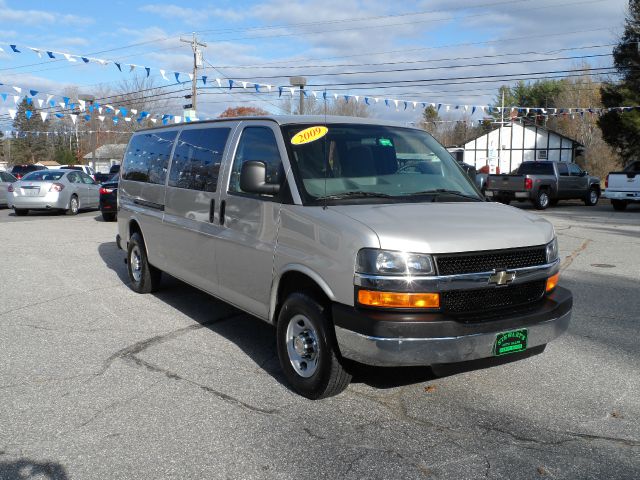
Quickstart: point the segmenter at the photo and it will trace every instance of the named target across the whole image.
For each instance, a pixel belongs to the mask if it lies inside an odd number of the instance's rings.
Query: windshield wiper
[[[390,195],[378,192],[358,191],[349,191],[351,192],[346,192],[324,196],[318,197],[317,196],[316,200],[336,200],[358,198],[396,198]]]
[[[476,201],[483,201],[483,200],[475,196],[468,195],[456,190],[440,189],[433,189],[435,190],[430,190],[415,192],[407,195],[409,196],[434,195],[433,202],[441,195],[452,195]]]

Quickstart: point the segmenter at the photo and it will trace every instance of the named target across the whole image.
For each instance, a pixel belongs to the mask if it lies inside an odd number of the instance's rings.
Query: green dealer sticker
[[[496,338],[494,349],[494,356],[500,356],[523,351],[527,349],[527,338],[528,334],[526,329],[512,331],[498,334]]]

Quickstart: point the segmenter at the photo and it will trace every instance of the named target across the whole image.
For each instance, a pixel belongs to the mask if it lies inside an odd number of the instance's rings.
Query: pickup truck
[[[555,205],[559,200],[572,199],[582,199],[587,206],[596,206],[601,193],[599,178],[591,176],[574,163],[547,161],[539,162],[525,162],[521,164],[514,175],[488,175],[485,195],[507,205],[513,198],[521,201],[530,200],[537,209],[545,209],[550,205]]]
[[[632,202],[640,202],[640,161],[635,161],[627,166],[622,172],[612,172],[607,175],[605,182],[605,190],[602,197],[610,199],[612,205],[615,210],[620,211],[625,210],[628,204]]]

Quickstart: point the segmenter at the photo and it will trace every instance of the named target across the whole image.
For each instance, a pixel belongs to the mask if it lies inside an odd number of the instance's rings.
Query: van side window
[[[123,163],[123,179],[156,184],[164,184],[167,172],[169,159],[177,131],[151,131],[135,135],[132,139],[125,155]]]
[[[182,131],[176,145],[169,176],[169,186],[181,188],[211,192],[215,192],[224,149],[230,132],[230,128],[205,128],[201,129],[191,129]]]
[[[240,188],[240,174],[243,163],[247,161],[261,161],[265,163],[267,167],[267,183],[279,183],[281,176],[282,163],[275,136],[272,130],[266,127],[248,127],[243,130],[237,149],[230,178],[229,192],[243,192]]]

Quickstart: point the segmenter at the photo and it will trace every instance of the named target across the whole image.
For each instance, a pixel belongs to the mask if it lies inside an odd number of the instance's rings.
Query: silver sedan
[[[11,174],[7,172],[0,171],[0,206],[8,206],[8,200],[7,196],[8,192],[8,188],[12,183],[17,182],[17,179]]]
[[[72,170],[39,170],[29,174],[8,187],[8,205],[14,209],[16,215],[20,216],[28,214],[28,210],[61,210],[70,215],[76,215],[80,209],[99,208],[99,185],[88,175],[83,172]]]

